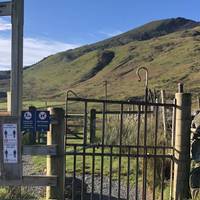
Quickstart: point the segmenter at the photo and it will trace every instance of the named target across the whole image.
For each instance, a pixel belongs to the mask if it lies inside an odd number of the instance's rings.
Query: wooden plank
[[[3,116],[7,117],[10,116],[12,115],[10,114],[12,113],[8,112],[1,111],[0,113],[0,117]]]
[[[12,6],[11,2],[0,2],[0,16],[11,16],[12,12]]]
[[[23,175],[22,180],[13,180],[11,181],[0,179],[0,186],[56,186],[57,184],[57,178],[58,180],[57,176],[53,176],[54,175],[50,176],[24,176]]]
[[[58,180],[57,176],[51,175],[53,176],[24,176],[23,178],[23,182],[22,184],[26,186],[56,186],[57,184],[57,180]]]
[[[23,148],[23,155],[56,155],[57,153],[57,145],[46,145],[48,146],[40,145],[36,145],[32,146],[28,145],[24,145]]]

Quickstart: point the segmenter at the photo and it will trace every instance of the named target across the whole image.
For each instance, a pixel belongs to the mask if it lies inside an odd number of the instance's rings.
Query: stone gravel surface
[[[23,156],[23,171],[24,175],[35,175],[34,165],[31,160],[31,156]],[[24,187],[23,190],[25,190],[28,194],[32,194],[36,197],[34,197],[35,200],[40,199],[44,197],[45,191],[45,187]],[[87,200],[91,199],[92,183],[92,176],[86,173],[85,178],[85,199]],[[101,183],[101,179],[100,176],[95,176],[94,179],[94,196],[93,196],[95,200],[99,200],[100,198]],[[102,199],[106,199],[105,200],[109,199],[109,188],[110,182],[109,177],[105,176],[103,179],[103,194]],[[70,177],[66,177],[66,200],[72,199],[72,177],[68,176]],[[77,200],[81,199],[82,176],[77,176],[76,181],[76,190],[75,188],[76,194],[76,198]],[[112,200],[118,199],[118,181],[116,180],[112,180]],[[127,199],[127,191],[126,182],[121,182],[121,192],[120,199],[123,200]],[[131,184],[129,192],[129,199],[134,200],[136,196],[135,190],[135,186]],[[138,194],[138,199],[141,199],[141,190],[140,188]]]
[[[22,190],[23,191],[32,196],[34,196],[33,200],[40,200],[44,195],[45,191],[45,187],[23,187]],[[26,156],[28,155],[24,156],[23,155],[22,161],[23,159],[23,172],[24,176],[29,175],[36,175],[35,172],[34,168],[34,164],[32,163],[31,156]],[[39,175],[43,175],[41,172],[40,174],[36,174]]]

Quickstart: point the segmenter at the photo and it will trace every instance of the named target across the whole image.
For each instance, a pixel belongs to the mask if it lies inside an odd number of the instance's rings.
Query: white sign
[[[3,124],[3,143],[4,159],[4,163],[17,163],[18,158],[17,157],[17,145],[18,141],[17,140],[17,124]]]

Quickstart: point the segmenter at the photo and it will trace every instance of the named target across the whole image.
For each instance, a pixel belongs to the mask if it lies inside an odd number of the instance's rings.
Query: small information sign
[[[50,115],[49,111],[36,111],[36,130],[39,131],[43,132],[48,131],[49,131],[50,119]]]
[[[17,124],[3,124],[3,147],[4,163],[17,163],[18,161],[18,160],[17,153],[18,155],[17,145],[18,141],[17,140]]]
[[[22,111],[22,115],[21,126],[22,131],[24,131],[35,132],[36,130],[36,122],[35,118],[36,112],[34,111]]]
[[[30,111],[22,111],[21,126],[21,130],[24,131],[32,132],[33,133],[37,131],[42,132],[44,132],[49,131],[50,121],[50,115],[49,111],[40,111],[32,110]]]

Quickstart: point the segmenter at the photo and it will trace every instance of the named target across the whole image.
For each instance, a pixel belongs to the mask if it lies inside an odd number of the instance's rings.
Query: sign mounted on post
[[[30,111],[22,111],[21,126],[22,131],[34,132],[38,131],[40,132],[44,132],[49,131],[50,119],[50,115],[49,111],[40,111],[32,110]]]
[[[40,132],[42,132],[49,131],[50,119],[50,115],[49,111],[36,111],[36,130]]]
[[[4,163],[17,163],[18,161],[18,146],[17,129],[17,124],[4,124],[2,125],[3,141],[3,157]]]
[[[21,120],[21,129],[25,131],[31,132],[35,132],[36,131],[35,127],[36,127],[35,123],[36,125],[35,114],[36,114],[35,111],[22,111]]]

